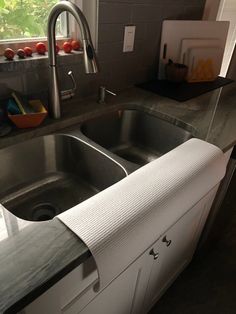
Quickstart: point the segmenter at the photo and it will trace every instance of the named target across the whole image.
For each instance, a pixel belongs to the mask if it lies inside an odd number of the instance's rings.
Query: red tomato
[[[70,53],[72,50],[72,46],[70,42],[64,42],[63,45],[63,49],[65,53]]]
[[[60,48],[56,43],[56,54],[58,54],[60,50]]]
[[[71,42],[72,48],[72,49],[78,51],[80,49],[80,45],[81,46],[79,41],[74,40]]]
[[[32,50],[30,47],[25,47],[24,50],[26,56],[28,57],[32,56],[33,51]]]
[[[6,48],[4,52],[4,57],[5,55],[6,59],[11,60],[13,60],[15,54],[13,50],[9,48]]]
[[[46,51],[46,45],[44,43],[40,42],[36,44],[36,50],[38,54],[44,55]]]
[[[21,58],[25,58],[25,51],[22,49],[18,49],[17,52],[18,57]]]

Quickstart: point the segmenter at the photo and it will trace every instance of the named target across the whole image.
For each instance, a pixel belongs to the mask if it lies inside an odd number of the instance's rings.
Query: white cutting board
[[[220,47],[221,44],[219,39],[213,39],[209,38],[205,39],[186,38],[185,38],[181,40],[181,47],[178,62],[184,64],[188,65],[188,53],[190,48],[199,47]]]
[[[223,49],[216,47],[194,47],[189,49],[188,50],[188,59],[189,63],[187,64],[189,68],[187,79],[188,82],[197,82],[212,81],[216,79],[220,72],[223,53]]]
[[[165,65],[171,58],[174,62],[178,62],[181,48],[181,43],[182,39],[186,38],[205,39],[218,39],[220,48],[224,49],[226,41],[229,25],[229,21],[194,21],[172,20],[164,20],[162,26],[162,34],[160,50],[159,71],[159,79],[165,79]]]

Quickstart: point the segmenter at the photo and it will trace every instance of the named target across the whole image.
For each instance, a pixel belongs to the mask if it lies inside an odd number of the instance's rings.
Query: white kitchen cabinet
[[[139,258],[125,271],[84,308],[81,312],[71,311],[62,313],[69,314],[79,313],[84,314],[136,314],[147,313],[148,311],[161,295],[174,280],[177,276],[190,262],[196,247],[197,242],[203,221],[202,218],[206,216],[206,212],[209,206],[208,201],[211,195],[208,195],[190,210],[172,226]]]
[[[153,259],[153,263],[146,291],[143,309],[144,313],[148,312],[170,285],[189,263],[191,260],[197,245],[202,229],[204,225],[216,192],[218,186],[213,189],[213,190],[182,217],[170,228],[165,233],[153,246],[149,252]]]
[[[186,214],[173,226],[169,229],[153,247],[150,252],[150,253],[153,258],[153,264],[145,297],[144,308],[149,310],[163,292],[175,278],[187,265],[191,259],[195,249],[196,241],[197,229],[201,219],[202,213],[201,204],[199,204]],[[155,256],[157,260],[154,260]]]
[[[97,275],[93,271],[89,274],[83,277],[84,270],[82,269],[81,265],[64,278],[40,297],[33,302],[22,311],[21,314],[93,314],[127,314],[139,314],[142,306],[151,267],[153,262],[149,255],[149,249],[131,265],[117,278],[106,287],[103,291],[96,293],[93,288],[97,280]]]
[[[28,314],[125,314],[143,314],[147,312],[179,274],[190,262],[194,252],[200,235],[216,192],[217,188],[216,186],[209,194],[200,201],[165,232],[156,242],[101,292],[95,293],[93,287],[97,280],[97,272],[92,258],[82,264],[61,280],[40,297],[24,309],[21,313]]]
[[[73,270],[57,283],[38,298],[26,307],[20,314],[58,314],[63,313],[64,309],[68,308],[79,298],[78,310],[82,310],[97,294],[93,291],[92,286],[96,283],[98,276],[93,258],[90,258]]]
[[[145,292],[152,262],[147,254],[143,254],[139,259],[135,261],[132,265],[117,278],[106,288],[79,313],[84,314],[128,314],[139,313],[138,308],[140,309],[143,303],[144,294]],[[78,313],[75,311],[71,312],[64,312],[67,314]]]

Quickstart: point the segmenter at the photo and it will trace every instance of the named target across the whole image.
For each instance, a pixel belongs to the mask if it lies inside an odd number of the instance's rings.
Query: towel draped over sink
[[[80,204],[57,216],[62,222],[84,241],[90,250],[96,262],[99,278],[99,288],[102,289],[106,286],[123,271],[149,247],[173,224],[213,189],[225,175],[226,161],[224,155],[220,149],[199,139],[191,139],[154,161],[142,167],[124,179]]]

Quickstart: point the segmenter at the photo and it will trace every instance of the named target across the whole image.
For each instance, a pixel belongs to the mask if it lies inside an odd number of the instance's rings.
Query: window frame
[[[88,22],[90,29],[91,36],[94,47],[94,48],[97,52],[98,42],[98,25],[99,5],[99,0],[70,0],[70,1],[78,6],[83,12]],[[76,20],[72,19],[68,18],[69,26],[69,34],[71,38],[81,38],[79,26],[75,21]]]

